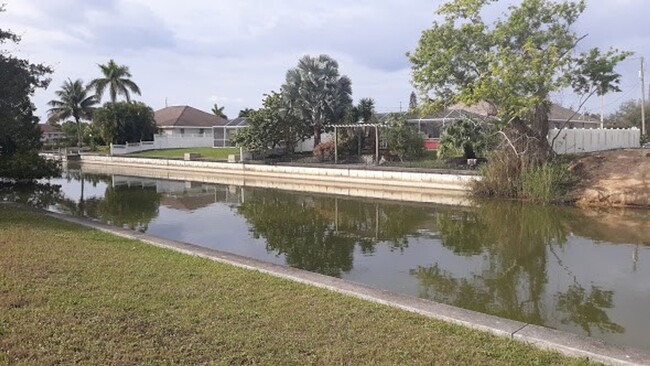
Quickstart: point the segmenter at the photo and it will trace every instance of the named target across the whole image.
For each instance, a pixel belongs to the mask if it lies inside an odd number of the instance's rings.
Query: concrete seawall
[[[323,168],[288,166],[275,166],[250,164],[171,160],[122,157],[82,156],[83,171],[164,179],[194,181],[219,184],[232,184],[251,187],[270,188],[307,192],[333,194],[348,196],[457,205],[467,205],[469,186],[472,180],[480,178],[474,175],[461,175],[437,173],[407,172],[338,168]]]

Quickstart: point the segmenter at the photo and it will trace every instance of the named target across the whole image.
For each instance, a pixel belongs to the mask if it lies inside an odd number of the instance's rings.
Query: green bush
[[[571,183],[571,177],[569,169],[566,164],[551,162],[540,166],[530,167],[523,171],[521,178],[521,195],[526,199],[538,202],[554,202],[564,200]]]
[[[392,126],[386,130],[387,142],[390,153],[397,156],[401,161],[410,160],[420,157],[424,152],[424,140],[422,134],[415,128],[409,125],[406,119],[403,115],[397,115],[395,114],[388,117],[388,123]]]
[[[464,118],[452,122],[444,131],[441,136],[439,149],[441,157],[455,157],[461,155],[466,159],[475,158],[489,148],[490,144],[489,142],[491,133],[487,127],[482,123],[469,118]]]
[[[475,195],[491,197],[506,197],[529,200],[542,203],[548,203],[565,201],[569,190],[572,184],[572,176],[567,164],[557,161],[553,161],[538,165],[523,165],[520,160],[507,150],[498,150],[489,155],[488,163],[481,167],[482,179],[473,183],[472,190]]]

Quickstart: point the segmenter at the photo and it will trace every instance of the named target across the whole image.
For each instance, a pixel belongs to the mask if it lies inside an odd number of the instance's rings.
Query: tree
[[[298,118],[292,109],[290,104],[281,93],[273,92],[266,95],[263,103],[263,107],[256,111],[251,112],[247,118],[248,126],[239,132],[235,138],[235,142],[252,152],[259,153],[278,147],[283,143],[289,153],[293,153],[296,144],[310,136],[311,132],[310,126]]]
[[[36,108],[30,100],[37,88],[46,88],[51,80],[47,76],[52,72],[52,68],[39,64],[32,64],[28,60],[16,58],[10,54],[8,50],[0,49],[0,177],[16,180],[31,180],[52,177],[59,174],[59,169],[57,164],[51,161],[47,161],[38,155],[38,150],[41,146],[41,131],[38,124],[39,120],[34,114]],[[11,32],[0,29],[0,45],[8,42],[17,44],[21,38]],[[5,12],[4,7],[0,4],[0,13]]]
[[[495,1],[487,0],[449,0],[436,11],[444,20],[434,22],[432,28],[424,31],[417,48],[409,57],[412,64],[412,82],[424,98],[425,108],[429,110],[459,103],[470,105],[485,102],[492,106],[500,120],[499,125],[506,140],[505,146],[513,150],[513,157],[521,160],[521,164],[541,164],[551,156],[551,149],[547,140],[550,93],[570,87],[583,98],[582,104],[592,96],[618,90],[620,76],[613,68],[630,54],[611,49],[604,53],[595,48],[576,56],[575,48],[585,36],[580,36],[571,29],[585,9],[585,0],[557,2],[549,0],[523,0],[517,5],[512,5],[503,17],[490,24],[483,21],[482,16]]]
[[[610,126],[618,128],[629,128],[634,127],[641,128],[641,103],[637,100],[633,100],[622,103],[618,110],[607,117],[608,123]],[[647,102],[645,107],[646,111],[650,111],[650,102]]]
[[[387,130],[387,134],[388,148],[391,154],[397,155],[401,162],[410,159],[420,156],[424,150],[424,140],[420,132],[414,126],[410,126],[404,116],[399,114],[394,114],[389,116],[387,122],[390,126]]]
[[[321,55],[317,57],[305,56],[299,60],[297,67],[289,70],[286,75],[286,81],[282,88],[282,93],[289,102],[298,117],[305,121],[312,128],[315,146],[319,144],[321,135],[326,127],[343,119],[347,110],[351,105],[352,101],[351,96],[352,92],[350,79],[346,76],[340,76],[337,62],[328,55]]]
[[[74,81],[68,79],[56,93],[60,100],[51,100],[48,104],[51,108],[48,112],[50,121],[55,122],[65,121],[69,118],[73,118],[76,124],[77,140],[77,144],[81,149],[82,143],[82,136],[81,119],[90,120],[95,109],[95,106],[98,102],[95,95],[88,95],[88,89],[84,86],[83,81],[79,79]]]
[[[119,65],[112,59],[105,65],[100,64],[98,65],[103,76],[102,78],[94,79],[89,85],[89,87],[95,89],[98,102],[102,99],[104,93],[108,87],[108,89],[111,103],[116,103],[118,95],[123,95],[128,103],[131,101],[131,92],[141,96],[141,92],[137,84],[130,79],[132,76],[128,66],[123,65]]]
[[[243,118],[248,117],[254,112],[254,109],[249,108],[245,108],[241,110],[240,109],[238,116],[239,118]]]
[[[148,106],[141,102],[119,102],[117,103],[106,103],[103,107],[96,109],[93,121],[97,126],[103,139],[106,143],[123,144],[131,142],[150,141],[153,139],[153,135],[157,132],[157,126],[154,119],[154,111]]]
[[[212,108],[212,112],[215,116],[220,117],[226,119],[228,119],[226,114],[224,112],[224,107],[219,107],[217,103],[215,103]]]
[[[413,90],[410,95],[409,102],[409,113],[413,114],[414,113],[417,111],[418,106],[416,93]]]

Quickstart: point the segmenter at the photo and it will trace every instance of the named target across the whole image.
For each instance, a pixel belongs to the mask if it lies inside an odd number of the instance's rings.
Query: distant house
[[[235,135],[240,129],[244,128],[248,125],[246,117],[239,117],[229,121],[224,125],[216,126],[213,128],[214,134],[214,147],[232,147],[236,145],[233,140]]]
[[[47,124],[39,124],[42,133],[40,141],[44,144],[51,144],[59,142],[65,138],[64,134],[59,127],[53,125]]]
[[[229,122],[225,119],[189,106],[174,106],[161,109],[155,112],[155,121],[160,130],[160,134],[164,136],[175,137],[190,136],[213,136],[213,127],[226,125]]]
[[[585,128],[589,129],[594,128],[599,128],[601,123],[600,121],[589,116],[555,104],[551,104],[549,115],[549,128],[559,128],[563,126],[566,128]],[[497,113],[492,106],[487,103],[483,102],[469,107],[461,104],[450,107],[450,110],[459,110],[479,115],[484,117],[493,116]]]

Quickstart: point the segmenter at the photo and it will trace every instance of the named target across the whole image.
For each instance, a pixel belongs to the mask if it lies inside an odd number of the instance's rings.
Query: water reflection
[[[577,212],[554,206],[534,206],[520,203],[482,202],[475,211],[460,213],[443,213],[438,216],[438,221],[442,244],[457,254],[465,256],[480,256],[480,265],[473,268],[467,268],[459,274],[445,270],[445,264],[435,261],[431,266],[419,266],[410,272],[421,282],[422,290],[419,296],[465,308],[535,324],[549,324],[544,298],[547,291],[549,260],[556,261],[557,266],[574,282],[565,290],[555,294],[555,316],[560,316],[562,324],[573,323],[581,327],[588,335],[592,335],[592,329],[596,328],[603,332],[623,333],[624,328],[611,321],[604,310],[613,307],[614,290],[605,291],[592,286],[588,293],[578,282],[557,253],[566,243],[571,231],[570,223]]]
[[[45,208],[53,205],[63,198],[60,191],[60,185],[46,183],[32,182],[20,182],[16,183],[12,182],[6,182],[0,181],[0,201],[15,202],[29,205],[38,208]]]
[[[650,305],[650,269],[643,265],[650,259],[650,218],[647,212],[608,212],[590,213],[564,207],[544,207],[508,202],[482,201],[475,207],[455,207],[347,198],[246,187],[109,175],[85,174],[78,170],[68,170],[64,178],[53,182],[62,186],[61,192],[49,196],[37,188],[30,194],[18,190],[9,194],[43,208],[56,202],[55,209],[73,214],[91,217],[112,224],[308,270],[521,321],[563,329],[611,341],[650,349],[647,331],[650,327],[645,312]]]

